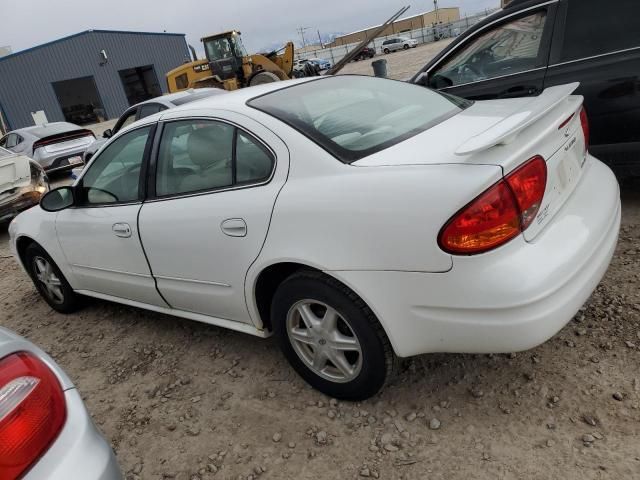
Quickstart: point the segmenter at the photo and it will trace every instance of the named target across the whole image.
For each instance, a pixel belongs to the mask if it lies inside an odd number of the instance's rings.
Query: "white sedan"
[[[588,124],[581,97],[571,95],[577,84],[549,88],[537,97],[475,103],[402,82],[368,77],[341,76],[272,83],[189,104],[143,119],[120,132],[98,153],[74,185],[49,192],[38,207],[21,214],[9,227],[13,252],[50,306],[63,313],[75,310],[86,295],[266,337],[275,332],[292,367],[313,386],[333,397],[358,400],[375,394],[392,372],[396,359],[431,352],[509,352],[530,349],[555,335],[586,301],[606,271],[616,246],[620,217],[619,188],[613,173],[587,152]]]

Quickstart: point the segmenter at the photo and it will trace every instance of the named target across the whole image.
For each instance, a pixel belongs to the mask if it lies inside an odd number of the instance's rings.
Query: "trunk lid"
[[[580,84],[574,83],[549,88],[537,97],[500,100],[480,101],[455,116],[428,130],[399,144],[353,163],[357,167],[448,164],[493,165],[499,166],[505,176],[536,155],[543,156],[547,165],[547,183],[542,205],[534,222],[524,233],[525,240],[532,241],[549,222],[571,194],[581,178],[586,158],[586,147],[580,119],[583,97],[570,95]]]

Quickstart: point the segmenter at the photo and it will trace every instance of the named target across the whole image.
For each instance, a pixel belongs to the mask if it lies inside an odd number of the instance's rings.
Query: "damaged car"
[[[0,147],[0,223],[9,220],[22,211],[38,204],[43,194],[49,191],[49,185],[48,178],[44,170],[34,161],[25,156],[14,153]]]

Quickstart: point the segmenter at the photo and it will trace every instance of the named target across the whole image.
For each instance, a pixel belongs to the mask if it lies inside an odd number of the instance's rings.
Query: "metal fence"
[[[382,44],[386,39],[401,37],[415,39],[419,44],[430,43],[441,39],[457,37],[467,29],[485,18],[496,9],[488,10],[480,14],[466,17],[451,23],[434,25],[414,30],[399,32],[389,35],[373,39],[369,45],[374,48],[377,54],[382,53]],[[359,43],[354,43],[328,48],[321,48],[319,45],[317,50],[310,50],[296,55],[297,59],[320,58],[328,60],[333,64],[339,61],[350,51],[356,47]]]

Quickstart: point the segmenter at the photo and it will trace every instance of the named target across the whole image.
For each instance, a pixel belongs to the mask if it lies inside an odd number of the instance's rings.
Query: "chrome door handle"
[[[221,228],[224,233],[229,236],[234,237],[243,237],[247,235],[247,227],[246,223],[243,219],[239,218],[225,219],[221,224]]]
[[[132,231],[130,225],[126,223],[117,223],[112,226],[112,229],[116,236],[124,238],[128,238],[132,236]]]

